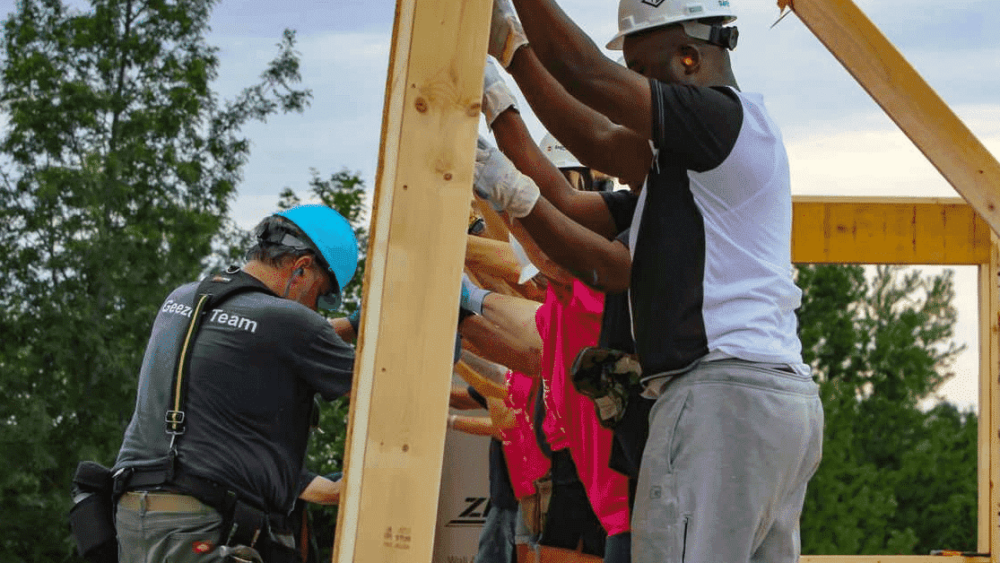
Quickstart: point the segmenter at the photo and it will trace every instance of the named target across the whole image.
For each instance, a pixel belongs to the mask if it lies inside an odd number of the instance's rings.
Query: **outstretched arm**
[[[611,240],[617,233],[612,217],[600,194],[596,192],[582,192],[572,187],[563,174],[539,148],[531,137],[514,102],[513,97],[493,60],[489,59],[484,74],[484,96],[483,111],[501,152],[524,174],[535,182],[541,193],[560,210],[575,221]],[[649,166],[643,157],[649,155],[649,148],[645,143],[624,129],[613,125],[605,118],[581,104],[566,93],[544,70],[531,53],[530,46],[518,49],[509,69],[519,68],[517,61],[527,60],[534,61],[533,67],[538,75],[547,79],[533,86],[544,89],[544,93],[525,91],[531,102],[534,93],[535,101],[549,110],[555,130],[550,132],[576,155],[575,148],[603,155],[607,162],[630,162],[635,166]],[[599,129],[614,129],[624,133],[621,137],[636,141],[633,147],[626,145],[615,148],[613,144],[624,139],[608,139],[609,146],[594,147],[597,137],[593,133]],[[576,147],[570,147],[561,135],[573,136]],[[620,160],[611,158],[619,154],[626,157]],[[531,68],[530,62],[520,67]],[[645,173],[639,170],[639,178]],[[567,127],[558,127],[565,122]]]
[[[535,114],[550,133],[555,137],[583,163],[591,168],[619,178],[622,183],[639,189],[651,163],[652,153],[647,141],[637,133],[614,122],[581,102],[568,92],[544,67],[531,46],[527,45],[516,52],[507,70],[512,75]],[[546,193],[546,197],[563,212],[572,217],[577,218],[561,201]]]
[[[301,493],[299,498],[307,502],[323,505],[335,505],[339,504],[341,489],[341,481],[333,481],[322,476],[316,476],[312,480]]]
[[[465,319],[460,326],[463,342],[470,344],[485,358],[496,363],[532,376],[538,373],[542,344],[535,322],[535,316],[539,303],[528,300],[489,292],[482,301],[481,315],[472,315]],[[475,369],[484,375],[476,365],[469,364]]]
[[[560,84],[575,97],[612,121],[629,129],[644,140],[652,138],[651,117],[651,96],[648,79],[621,66],[606,57],[592,40],[567,16],[554,0],[514,0],[514,5],[521,20],[529,44],[543,65]],[[495,0],[495,12],[510,10],[503,5],[509,0]],[[492,25],[491,34],[505,32]]]
[[[511,217],[518,219],[545,254],[584,283],[601,291],[620,292],[628,287],[630,277],[631,257],[624,245],[616,241],[611,241],[574,221],[561,212],[539,193],[538,187],[531,179],[520,173],[504,155],[481,139],[477,151],[474,184],[476,191],[508,212]]]

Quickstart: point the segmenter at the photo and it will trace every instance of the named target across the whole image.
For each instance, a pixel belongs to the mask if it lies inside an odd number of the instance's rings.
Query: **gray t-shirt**
[[[350,391],[355,349],[343,342],[323,317],[299,303],[260,292],[239,293],[206,313],[191,354],[186,403],[186,432],[178,438],[178,461],[184,471],[232,489],[242,498],[277,514],[290,512],[297,494],[307,444],[314,393],[330,401]],[[169,450],[169,437],[165,432],[164,416],[171,396],[171,387],[177,351],[188,325],[198,283],[189,283],[173,291],[158,311],[140,372],[136,406],[114,468],[152,466],[162,462]]]

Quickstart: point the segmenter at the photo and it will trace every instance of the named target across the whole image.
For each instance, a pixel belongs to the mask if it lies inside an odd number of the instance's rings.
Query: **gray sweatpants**
[[[651,411],[649,438],[642,459],[633,518],[632,554],[634,563],[776,563],[797,562],[800,554],[799,521],[807,484],[819,465],[822,446],[823,412],[816,385],[811,379],[738,359],[707,362],[666,384]]]

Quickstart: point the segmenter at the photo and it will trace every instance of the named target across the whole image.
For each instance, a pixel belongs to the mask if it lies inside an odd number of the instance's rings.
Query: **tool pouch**
[[[268,517],[267,513],[249,504],[236,500],[232,505],[230,521],[228,527],[230,534],[225,543],[229,545],[243,545],[255,548],[259,539],[267,534]],[[227,523],[224,522],[224,530]]]
[[[615,428],[624,418],[629,403],[630,389],[638,385],[641,369],[636,361],[628,354],[622,351],[592,347],[584,347],[575,358],[570,371],[573,385],[579,393],[590,398],[594,404],[599,423],[606,428]]]
[[[550,475],[547,475],[535,481],[536,492],[528,496],[521,499],[521,504],[522,516],[526,526],[533,537],[540,537],[545,525],[548,509],[552,494],[552,483]]]
[[[95,462],[85,461],[79,463],[73,479],[73,488],[74,504],[69,513],[70,526],[80,554],[88,561],[95,563],[113,563],[118,561],[116,534],[113,511],[114,511],[113,484],[111,470]]]

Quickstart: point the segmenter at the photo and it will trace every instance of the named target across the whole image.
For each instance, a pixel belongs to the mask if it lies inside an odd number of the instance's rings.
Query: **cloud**
[[[905,135],[881,112],[871,112],[846,116],[833,122],[812,123],[807,127],[792,127],[784,132],[792,170],[793,193],[807,195],[877,195],[907,197],[960,197]],[[955,112],[994,155],[1000,154],[1000,104],[978,104],[955,107]]]

